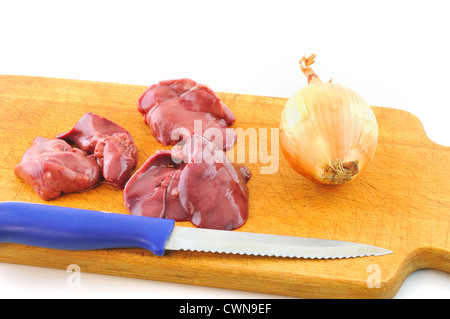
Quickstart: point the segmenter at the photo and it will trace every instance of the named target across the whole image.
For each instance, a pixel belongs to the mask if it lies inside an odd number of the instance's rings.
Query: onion
[[[319,183],[336,185],[343,184],[355,179],[364,170],[375,154],[378,142],[378,125],[373,110],[363,98],[352,90],[339,84],[321,81],[310,67],[314,62],[315,54],[307,58],[303,57],[300,61],[300,68],[308,79],[308,84],[296,92],[287,102],[281,116],[280,131],[280,146],[286,160],[295,171],[309,179]]]

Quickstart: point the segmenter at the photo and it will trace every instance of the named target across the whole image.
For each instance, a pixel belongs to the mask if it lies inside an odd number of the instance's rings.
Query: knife
[[[138,216],[41,204],[10,201],[12,202],[0,202],[0,243],[13,243],[39,247],[67,250],[88,250],[118,248],[144,248],[159,256],[163,255],[166,250],[192,250],[209,252],[284,257],[327,259],[372,256],[376,256],[393,253],[389,250],[364,244],[341,241],[254,233],[247,232],[175,226],[174,220],[168,219]]]

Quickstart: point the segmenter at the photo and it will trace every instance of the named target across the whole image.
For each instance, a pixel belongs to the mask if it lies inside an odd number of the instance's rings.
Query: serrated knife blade
[[[165,246],[166,250],[184,250],[251,255],[299,258],[329,259],[371,256],[372,255],[377,256],[391,253],[392,251],[374,246],[344,241],[308,238],[289,236],[254,233],[235,231],[225,231],[206,229],[198,229],[175,226],[173,231]]]
[[[136,216],[98,211],[64,207],[51,205],[20,202],[0,202],[0,242],[22,244],[55,249],[74,250],[84,250],[122,248],[143,248],[151,251],[156,255],[162,256],[166,250],[188,250],[220,253],[254,255],[280,257],[326,259],[377,256],[392,253],[392,251],[374,246],[343,241],[254,233],[238,231],[216,230],[191,227],[183,227],[175,226],[175,221],[168,219]]]

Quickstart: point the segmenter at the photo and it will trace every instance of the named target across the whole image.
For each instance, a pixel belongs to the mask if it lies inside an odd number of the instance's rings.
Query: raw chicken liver
[[[21,161],[15,168],[14,173],[32,187],[35,191],[42,199],[47,200],[55,199],[64,194],[86,191],[98,185],[102,180],[101,170],[94,156],[87,156],[84,151],[74,148],[66,142],[62,140],[56,139],[51,140],[43,137],[36,137],[31,146],[24,154]]]
[[[246,167],[230,163],[225,153],[217,148],[214,144],[200,135],[194,134],[184,146],[176,146],[170,151],[166,150],[158,152],[149,158],[143,166],[131,177],[124,190],[124,198],[126,206],[133,215],[170,218],[179,221],[190,220],[196,227],[229,230],[238,228],[246,222],[248,215],[248,202],[249,194],[247,183],[251,176],[250,172]]]
[[[236,141],[236,136],[234,130],[228,127],[236,120],[235,116],[227,106],[223,104],[217,94],[208,87],[198,83],[190,79],[184,79],[168,80],[162,81],[147,88],[138,100],[137,106],[138,110],[144,117],[144,122],[150,126],[152,135],[161,143],[165,146],[170,145],[174,145],[184,140],[184,142],[195,133],[202,135],[214,142],[219,149],[228,150],[232,148]]]
[[[163,150],[156,153],[147,160],[136,172],[129,180],[124,189],[124,194],[125,204],[129,211],[134,215],[148,216],[173,219],[177,221],[183,221],[188,220],[187,216],[178,199],[178,186],[180,174],[184,165],[173,162],[170,150]]]
[[[102,169],[102,173],[105,181],[121,189],[123,188],[130,177],[137,164],[137,150],[131,135],[127,130],[115,123],[101,116],[91,113],[86,113],[75,125],[70,131],[57,135],[57,138],[63,139],[70,143],[74,144],[89,154],[94,154],[95,158]]]
[[[249,194],[247,183],[250,177],[250,172],[246,167],[230,163],[225,153],[217,149],[208,141],[204,138],[194,135],[184,147],[184,153],[190,155],[185,159],[186,165],[181,173],[179,185],[180,201],[191,221],[196,227],[229,230],[236,229],[243,225],[248,217],[248,200]]]

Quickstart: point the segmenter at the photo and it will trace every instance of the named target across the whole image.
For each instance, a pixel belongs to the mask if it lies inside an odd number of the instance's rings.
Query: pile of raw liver
[[[163,145],[175,145],[181,141],[190,138],[194,132],[209,139],[210,135],[214,135],[214,142],[219,149],[228,150],[232,148],[236,141],[235,130],[227,128],[237,119],[228,107],[222,103],[216,93],[206,86],[189,79],[172,80],[162,81],[149,87],[138,99],[138,110],[143,116],[144,122],[150,126],[152,135]]]
[[[124,190],[124,203],[131,214],[172,219],[179,221],[189,220],[197,227],[232,230],[241,226],[247,221],[249,192],[247,185],[251,173],[245,166],[231,163],[225,152],[234,146],[236,139],[235,131],[228,127],[237,119],[231,111],[210,88],[189,79],[179,79],[160,82],[149,87],[138,99],[138,110],[151,130],[151,134],[163,145],[173,145],[172,150],[157,151],[132,175],[137,163],[137,150],[131,135],[126,129],[99,115],[87,112],[68,132],[57,135],[53,140],[37,136],[15,169],[15,174],[29,184],[43,200],[55,199],[64,194],[86,191],[103,183],[108,183]]]
[[[244,166],[239,166],[230,162],[226,154],[214,144],[202,136],[194,134],[183,146],[176,146],[170,151],[166,150],[157,152],[144,163],[131,178],[125,187],[124,192],[125,204],[132,214],[156,217],[170,218],[179,221],[189,220],[197,227],[229,230],[237,228],[244,224],[248,216],[248,202],[249,192],[246,184],[250,177],[250,171]]]
[[[65,194],[86,191],[103,183],[109,183],[119,188],[123,188],[137,165],[137,151],[132,136],[127,130],[107,119],[92,113],[86,113],[72,129],[66,133],[60,134],[54,139],[49,139],[42,137],[35,138],[32,145],[24,154],[21,161],[15,168],[15,174],[33,187],[35,191],[42,199],[47,200],[55,199]],[[75,148],[68,143],[75,144]]]

